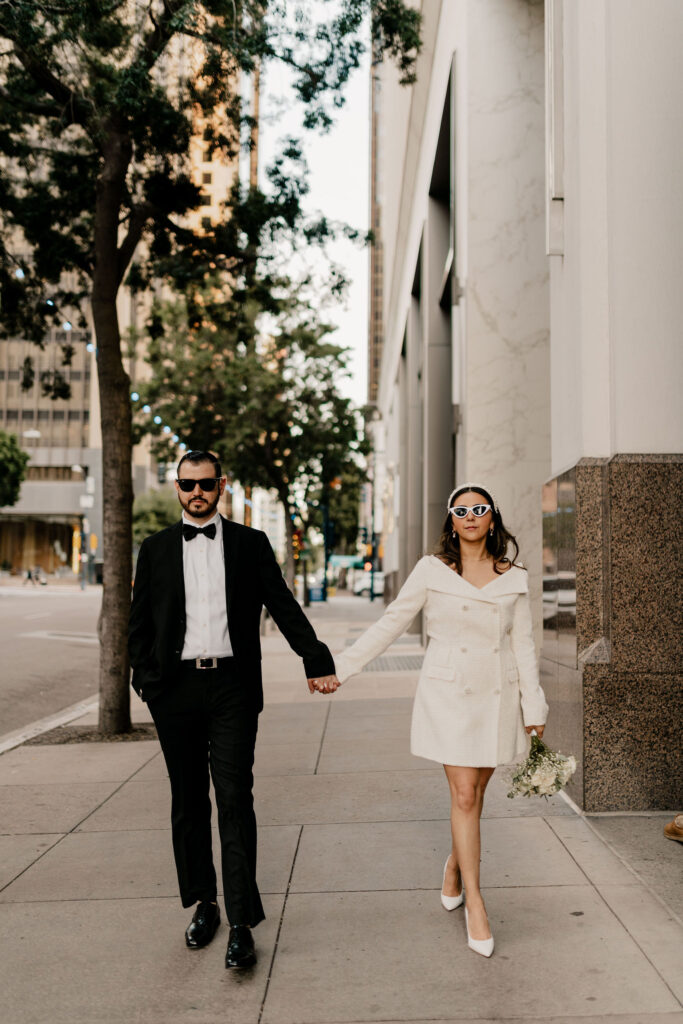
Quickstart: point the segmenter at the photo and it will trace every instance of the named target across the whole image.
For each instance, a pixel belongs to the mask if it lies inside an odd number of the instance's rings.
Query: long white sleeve
[[[522,592],[516,601],[511,639],[511,643],[519,673],[519,684],[523,717],[525,725],[540,725],[545,724],[548,712],[548,705],[539,682],[539,677],[533,633],[531,612],[528,594]]]
[[[379,655],[404,632],[425,603],[427,591],[425,580],[425,559],[423,558],[416,565],[393,602],[388,607],[380,619],[376,622],[343,653],[334,657],[336,673],[340,682],[361,671],[366,664]]]

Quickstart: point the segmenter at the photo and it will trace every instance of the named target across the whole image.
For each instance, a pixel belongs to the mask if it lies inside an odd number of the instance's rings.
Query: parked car
[[[370,592],[371,575],[371,571],[365,571],[354,580],[353,589],[354,594],[361,596],[369,596]],[[380,571],[375,571],[374,575],[373,592],[375,596],[381,596],[384,592],[384,573]]]
[[[557,626],[565,627],[574,624],[576,617],[576,584],[575,573],[559,571],[556,575],[548,575],[543,578],[543,615],[544,627],[553,628]]]

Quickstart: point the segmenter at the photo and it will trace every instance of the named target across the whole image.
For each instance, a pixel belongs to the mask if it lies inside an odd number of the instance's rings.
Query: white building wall
[[[580,0],[574,3],[561,4],[563,23],[564,157],[564,241],[562,254],[551,256],[552,416],[552,473],[559,474],[583,457],[608,457],[617,453],[668,453],[683,450],[683,416],[679,413],[683,371],[681,266],[683,262],[683,205],[677,200],[683,173],[683,120],[680,109],[680,42],[683,37],[683,5],[677,0]]]
[[[505,519],[519,540],[522,560],[529,568],[537,597],[540,592],[541,512],[540,489],[550,470],[548,269],[545,248],[544,20],[542,3],[495,1],[468,4],[466,263],[463,278],[465,305],[463,396],[464,429],[461,438],[459,478],[486,481],[495,491]]]
[[[438,462],[439,500],[444,502],[455,479],[480,478],[495,491],[511,529],[518,534],[524,559],[531,569],[535,604],[540,607],[540,489],[550,472],[548,331],[549,325],[548,272],[544,241],[544,114],[543,3],[524,0],[448,0],[423,6],[423,50],[418,63],[418,82],[409,90],[400,87],[390,64],[382,68],[382,226],[385,251],[385,341],[378,402],[391,436],[407,411],[396,397],[402,372],[401,354],[408,329],[422,346],[422,385],[426,390],[423,453],[425,474]],[[443,109],[455,59],[454,136],[450,141],[455,165],[455,265],[462,296],[450,309],[451,335],[448,351],[433,342],[440,332],[437,296],[443,273],[442,209],[429,196]],[[454,416],[439,393],[440,409],[435,412],[429,390],[448,372],[452,404],[458,406],[462,420],[457,437],[455,468],[448,449]],[[423,514],[422,550],[430,550],[437,541],[435,495],[431,490]],[[421,305],[411,296],[421,252]]]

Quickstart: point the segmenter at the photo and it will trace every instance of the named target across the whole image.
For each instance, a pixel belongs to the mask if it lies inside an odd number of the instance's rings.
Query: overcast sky
[[[283,107],[282,96],[290,95],[285,73],[276,68],[269,69],[262,81],[259,159],[261,169],[265,168],[277,151],[277,140],[291,134],[303,139],[310,176],[310,192],[306,199],[306,210],[323,212],[329,219],[343,221],[363,231],[368,230],[369,136],[369,97],[368,62],[351,77],[346,89],[346,105],[337,113],[334,127],[326,134],[301,129],[301,109]],[[325,312],[325,319],[339,325],[333,340],[352,351],[348,366],[353,376],[341,385],[341,390],[361,406],[367,399],[367,341],[368,249],[340,240],[330,250],[335,261],[343,266],[350,285],[346,302]]]

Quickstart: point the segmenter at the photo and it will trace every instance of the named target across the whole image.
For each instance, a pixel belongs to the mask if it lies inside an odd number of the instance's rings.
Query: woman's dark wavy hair
[[[480,494],[491,507],[494,532],[486,534],[486,549],[493,559],[495,573],[500,574],[505,571],[504,567],[515,564],[519,553],[519,547],[515,538],[504,526],[500,512],[496,510],[491,495],[481,487],[463,486],[454,493],[452,503],[463,493],[470,492]],[[447,513],[440,540],[434,554],[462,575],[462,561],[460,547],[460,539],[457,533],[453,536],[451,514]],[[508,549],[511,545],[514,551],[512,558],[508,557]]]

